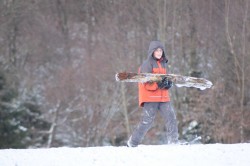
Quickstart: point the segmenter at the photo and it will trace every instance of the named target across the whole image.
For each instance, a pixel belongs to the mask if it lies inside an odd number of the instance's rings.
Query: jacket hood
[[[151,41],[149,46],[148,53],[148,58],[150,59],[154,59],[152,55],[153,55],[153,53],[157,48],[161,48],[163,51],[163,55],[162,56],[164,61],[167,63],[168,61],[166,57],[166,54],[165,49],[163,45],[160,41]]]

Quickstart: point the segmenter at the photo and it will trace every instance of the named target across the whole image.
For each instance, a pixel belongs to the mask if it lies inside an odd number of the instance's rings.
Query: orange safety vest
[[[144,102],[166,102],[170,101],[170,99],[168,91],[169,90],[163,89],[158,88],[158,86],[156,82],[153,83],[139,83],[139,106],[143,107]],[[152,68],[152,73],[159,74],[166,74],[166,68],[163,68],[160,61],[157,61],[158,68]],[[139,71],[140,73],[140,68]]]

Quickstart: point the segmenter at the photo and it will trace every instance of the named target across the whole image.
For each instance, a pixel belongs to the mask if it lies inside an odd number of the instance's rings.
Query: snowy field
[[[94,165],[101,166],[121,166],[125,165],[134,166],[132,165],[141,166],[206,166],[250,166],[250,144],[210,144],[208,145],[158,145],[154,146],[148,145],[142,145],[136,148],[118,147],[101,147],[79,148],[68,148],[64,147],[60,148],[42,149],[18,149],[20,150],[12,149],[0,150],[0,166],[90,166]]]

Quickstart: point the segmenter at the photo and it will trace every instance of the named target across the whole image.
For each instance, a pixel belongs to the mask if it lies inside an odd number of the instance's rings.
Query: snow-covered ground
[[[157,166],[161,165],[168,166],[237,166],[250,166],[250,144],[211,144],[207,145],[151,145],[142,145],[136,148],[120,147],[101,147],[79,148],[68,148],[64,147],[60,148],[42,149],[12,149],[0,150],[0,166],[90,166],[94,165],[107,166],[116,166],[125,165],[134,166],[132,165],[141,166]]]

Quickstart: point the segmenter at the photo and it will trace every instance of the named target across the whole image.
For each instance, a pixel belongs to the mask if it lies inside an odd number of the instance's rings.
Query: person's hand
[[[157,83],[159,88],[162,89],[169,89],[173,86],[173,82],[170,80],[169,80],[165,77],[161,82]]]

